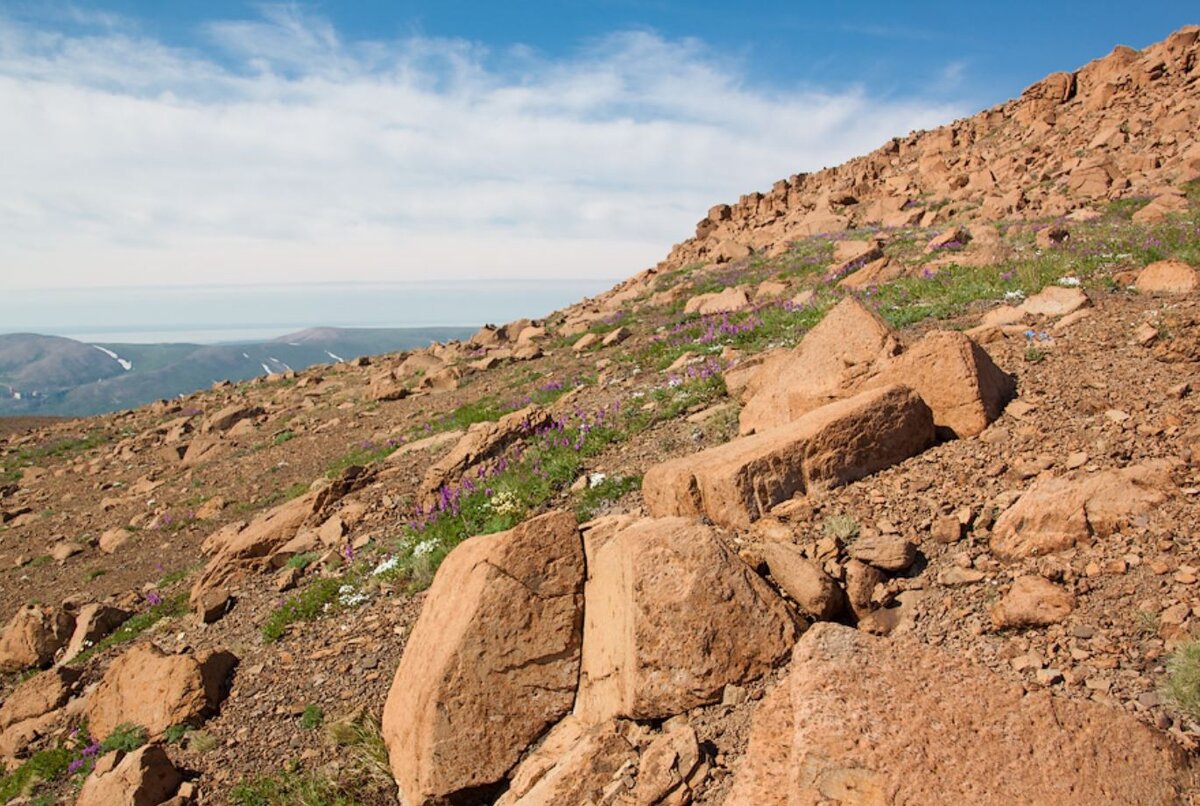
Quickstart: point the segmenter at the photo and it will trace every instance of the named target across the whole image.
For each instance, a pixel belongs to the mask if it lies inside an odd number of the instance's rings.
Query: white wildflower
[[[1023,291],[1019,290],[1005,292],[1004,299],[1007,302],[1013,302],[1018,303],[1024,301],[1025,295]]]
[[[607,477],[604,473],[597,472],[589,475],[588,480],[588,487],[597,487],[605,481]]]
[[[399,564],[399,556],[392,556],[381,561],[372,571],[372,576],[381,576],[395,570]]]
[[[494,512],[499,515],[504,515],[517,514],[520,510],[520,503],[514,493],[510,491],[505,490],[497,493],[489,500],[489,505]]]
[[[414,547],[412,553],[413,557],[417,558],[426,556],[432,553],[438,546],[438,541],[434,538],[430,538],[419,543]]]
[[[339,603],[345,607],[356,607],[368,601],[369,597],[366,593],[354,593],[346,594],[339,597]]]
[[[1082,284],[1079,278],[1072,276],[1066,276],[1058,279],[1057,284],[1066,287],[1078,287]]]

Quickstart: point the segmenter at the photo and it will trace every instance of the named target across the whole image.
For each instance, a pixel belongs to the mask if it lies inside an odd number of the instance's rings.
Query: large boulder
[[[1153,507],[1163,502],[1174,488],[1170,475],[1172,464],[1163,460],[1155,460],[1116,471],[1105,471],[1083,477],[1041,477],[1010,507],[996,520],[990,540],[991,552],[1002,559],[1013,560],[1066,550],[1078,544],[1089,544],[1095,536],[1103,537],[1111,534],[1130,518],[1147,512]]]
[[[793,351],[780,353],[765,360],[747,382],[741,396],[745,402],[740,418],[741,434],[751,433],[793,421],[825,403],[850,396],[868,388],[899,383],[916,390],[933,411],[936,425],[945,437],[975,436],[997,418],[1015,393],[1015,381],[996,366],[988,354],[965,334],[954,331],[933,331],[901,354],[887,324],[853,296],[836,305]]]
[[[584,552],[574,516],[556,511],[528,521],[508,532],[472,538],[459,545],[443,560],[403,654],[384,708],[382,727],[393,772],[407,806],[448,802],[477,802],[493,797],[529,745],[571,710],[579,677],[583,614]]]
[[[887,324],[856,298],[848,297],[830,310],[794,350],[778,354],[763,362],[743,391],[744,406],[740,416],[740,433],[747,434],[788,423],[821,406],[846,396],[864,379],[873,375],[884,362],[899,350]]]
[[[255,517],[250,523],[238,522],[228,525],[206,538],[200,549],[211,557],[192,587],[189,602],[192,608],[197,608],[209,593],[219,589],[249,571],[259,571],[272,564],[272,558],[296,536],[298,530],[311,519],[316,520],[318,515],[341,496],[361,485],[370,475],[360,467],[354,466],[346,470],[341,477],[320,491],[311,491]]]
[[[179,788],[184,777],[170,760],[162,746],[152,743],[127,754],[117,751],[104,756],[97,761],[96,766],[84,783],[76,801],[76,806],[156,806],[169,800]]]
[[[158,738],[169,727],[182,724],[196,726],[216,711],[226,692],[226,682],[238,659],[227,651],[209,651],[199,655],[184,654],[168,655],[150,643],[134,645],[109,666],[96,689],[88,697],[85,712],[92,735],[99,739],[107,738],[118,725],[130,723],[144,727],[152,738]]]
[[[796,646],[789,674],[757,707],[748,745],[725,803],[729,806],[789,806],[822,803],[870,805],[896,803],[961,804],[1068,803],[1178,803],[1187,777],[1186,758],[1171,742],[1131,717],[1091,702],[1059,699],[1046,692],[1030,693],[959,656],[949,655],[912,640],[875,638],[844,626],[822,623],[811,628]]]
[[[5,761],[15,757],[38,737],[44,735],[60,721],[60,710],[75,693],[81,672],[77,670],[59,667],[36,675],[18,685],[7,697],[0,706],[0,767]]]
[[[75,615],[65,608],[57,609],[35,605],[27,605],[18,610],[0,633],[0,673],[9,673],[47,665],[53,660],[55,653],[67,643],[74,628]]]
[[[1000,416],[1006,404],[1015,396],[1016,386],[1013,378],[999,368],[985,351],[965,334],[954,331],[935,331],[925,336],[887,365],[879,375],[870,381],[870,385],[894,383],[901,383],[915,390],[932,410],[935,425],[946,437],[967,437],[977,435]]]
[[[581,676],[574,713],[589,725],[613,718],[658,719],[675,715],[701,704],[719,701],[726,684],[742,684],[762,676],[789,653],[796,632],[781,598],[725,545],[714,529],[685,518],[645,519],[618,530],[594,530],[585,535],[588,571]]]
[[[1139,292],[1151,294],[1185,294],[1194,291],[1200,283],[1195,269],[1183,261],[1171,259],[1159,261],[1149,264],[1139,273],[1135,282],[1135,286]]]
[[[851,398],[831,403],[792,422],[706,450],[656,465],[645,474],[642,491],[649,513],[657,517],[703,515],[722,526],[743,527],[760,518],[773,506],[792,497],[827,486],[848,483],[895,464],[924,450],[934,441],[934,422],[928,406],[908,387],[893,385],[865,391]]]

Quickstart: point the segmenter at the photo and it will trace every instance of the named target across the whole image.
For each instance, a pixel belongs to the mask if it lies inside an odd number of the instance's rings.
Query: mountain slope
[[[0,415],[28,414],[82,416],[138,406],[151,401],[186,394],[223,380],[238,381],[273,373],[279,374],[368,355],[427,345],[432,341],[469,335],[470,328],[347,329],[323,328],[294,333],[268,342],[230,345],[156,344],[86,344],[65,338],[22,334],[0,335]]]
[[[1195,529],[1200,481],[1200,183],[1194,176],[1200,43],[1190,28],[1139,54],[1120,50],[1100,68],[1050,79],[1014,102],[869,156],[780,192],[781,216],[755,202],[717,211],[661,265],[546,319],[483,328],[465,340],[215,388],[142,408],[0,438],[0,670],[1,793],[24,787],[53,800],[121,781],[81,726],[146,726],[161,770],[182,769],[204,803],[338,802],[405,803],[917,803],[1195,803],[1200,723],[1200,532]],[[1111,128],[1130,137],[1126,149],[1095,145],[1127,181],[1083,182],[1088,146]],[[173,669],[205,682],[150,708],[140,694]],[[942,174],[988,154],[997,161],[995,192]],[[87,627],[74,648],[65,639],[83,601],[119,609]],[[910,197],[909,218],[886,223],[869,212],[877,200]],[[1004,211],[985,201],[1017,190],[1027,202]],[[854,201],[828,190],[853,177]]]

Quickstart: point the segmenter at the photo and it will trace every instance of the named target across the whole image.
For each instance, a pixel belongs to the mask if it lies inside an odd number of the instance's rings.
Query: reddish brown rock
[[[881,570],[893,573],[904,571],[912,565],[916,557],[916,547],[914,543],[897,535],[875,535],[858,538],[848,549],[851,557]]]
[[[795,545],[771,542],[762,546],[762,555],[777,586],[794,601],[802,612],[816,620],[833,620],[839,618],[845,611],[847,603],[845,593],[833,578],[816,563],[804,557]]]
[[[497,802],[495,806],[552,806],[598,802],[623,768],[633,769],[638,757],[636,746],[627,735],[629,726],[615,720],[588,727],[573,716],[568,716],[552,729],[540,746],[527,757],[514,772],[510,787]]]
[[[728,287],[719,292],[698,295],[689,299],[685,306],[685,313],[697,313],[701,315],[708,315],[740,311],[750,307],[751,303],[745,289],[738,287]]]
[[[427,471],[419,492],[425,499],[433,495],[445,484],[457,484],[470,469],[498,455],[514,443],[550,422],[553,416],[547,411],[537,406],[531,406],[505,415],[497,421],[474,423],[450,451]]]
[[[668,724],[664,732],[649,743],[641,756],[636,784],[627,801],[636,806],[682,806],[691,803],[695,792],[704,781],[708,767],[695,730],[688,724]]]
[[[130,617],[130,612],[110,605],[99,603],[91,603],[81,607],[76,618],[74,630],[59,662],[65,663],[112,632]]]
[[[947,436],[966,437],[977,435],[1000,416],[1006,403],[1016,395],[1015,379],[997,367],[988,354],[965,334],[953,331],[934,331],[923,338],[887,365],[869,384],[902,383],[917,392],[932,411],[936,427]]]
[[[874,598],[875,588],[887,579],[880,570],[857,559],[850,559],[845,566],[845,588],[848,602],[856,618],[863,619],[879,607]]]
[[[1058,699],[1045,692],[1031,693],[964,659],[903,638],[878,639],[839,625],[824,623],[810,629],[796,647],[788,676],[762,701],[755,714],[748,747],[735,772],[734,783],[725,801],[728,806],[790,806],[803,803],[878,804],[896,803],[1001,805],[1017,803],[1050,803],[1085,806],[1096,803],[1177,803],[1189,782],[1185,757],[1169,740],[1122,713],[1087,701]]]
[[[180,787],[183,777],[159,744],[147,745],[127,754],[117,750],[98,760],[93,771],[85,781],[76,801],[76,806],[158,806],[172,797]]]
[[[28,668],[44,666],[50,663],[59,649],[67,643],[74,628],[75,616],[69,610],[28,605],[18,610],[0,634],[0,673],[18,672]]]
[[[992,608],[990,613],[993,624],[997,629],[1044,626],[1062,621],[1074,608],[1074,598],[1069,592],[1040,576],[1023,576],[1015,579],[1011,588]]]
[[[263,414],[263,408],[256,406],[248,406],[241,404],[233,404],[222,409],[205,420],[200,427],[200,432],[205,434],[228,431],[236,425],[244,420],[255,418]]]
[[[9,694],[0,706],[0,762],[13,758],[27,749],[31,743],[48,732],[62,720],[58,712],[76,692],[81,671],[59,667],[36,675],[21,683]]]
[[[924,450],[934,441],[933,415],[918,395],[906,387],[894,385],[870,390],[815,410],[793,422],[695,454],[655,465],[644,476],[643,493],[648,511],[656,517],[705,515],[720,525],[745,527],[762,516],[773,506],[792,497],[832,485],[845,484],[892,465]]]
[[[701,704],[719,701],[726,684],[741,684],[761,676],[789,651],[796,633],[781,599],[721,541],[714,530],[683,518],[645,519],[614,532],[587,537],[588,574],[581,676],[575,714],[590,725],[612,718],[657,719],[677,714]]]
[[[1048,286],[1040,292],[1028,298],[1019,306],[1020,310],[1033,316],[1044,316],[1050,318],[1055,318],[1065,316],[1090,305],[1090,301],[1085,293],[1079,288],[1056,286]]]
[[[1157,460],[1115,471],[1106,471],[1083,477],[1041,477],[1008,509],[996,520],[990,541],[991,552],[1003,559],[1012,560],[1062,551],[1078,544],[1090,543],[1095,536],[1108,536],[1130,518],[1145,512],[1164,501],[1175,487],[1170,478],[1171,464]]]
[[[745,404],[740,416],[740,432],[746,434],[789,423],[823,405],[846,396],[864,379],[874,374],[884,361],[899,350],[886,323],[854,297],[848,297],[829,311],[817,326],[807,333],[799,346],[793,350],[779,353],[764,361],[755,375],[749,379],[741,395]]]
[[[572,346],[572,350],[576,352],[582,352],[600,343],[600,336],[594,333],[584,333]]]
[[[195,609],[209,591],[219,589],[244,571],[259,570],[269,564],[269,558],[295,536],[297,530],[318,511],[322,493],[311,492],[280,505],[257,517],[248,524],[238,522],[222,528],[204,541],[201,549],[212,557],[192,587],[189,605]]]
[[[408,397],[411,393],[405,384],[400,373],[392,370],[386,370],[373,376],[368,383],[367,398],[372,401],[381,402],[395,401]]]
[[[508,532],[469,539],[454,549],[442,562],[404,652],[385,706],[382,727],[393,770],[405,803],[415,806],[484,796],[500,786],[531,743],[572,708],[579,676],[584,566],[582,543],[572,514],[555,512],[528,521]]]
[[[107,530],[101,534],[98,544],[99,549],[103,552],[109,554],[113,553],[126,543],[132,538],[132,534],[129,530],[122,528],[116,528]]]
[[[1139,292],[1151,294],[1186,294],[1195,290],[1198,285],[1197,270],[1180,260],[1161,260],[1146,266],[1138,275],[1135,286]]]
[[[224,696],[227,679],[237,660],[230,652],[211,651],[198,655],[167,655],[151,644],[137,644],[112,662],[95,690],[89,695],[85,708],[89,728],[95,738],[107,738],[119,724],[130,723],[145,727],[151,738],[159,737],[169,727],[180,724],[196,726],[216,710]]]

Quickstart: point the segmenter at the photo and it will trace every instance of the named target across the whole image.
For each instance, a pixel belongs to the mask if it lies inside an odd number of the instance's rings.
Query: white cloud
[[[648,32],[619,32],[588,44],[568,59],[549,60],[520,45],[499,53],[466,41],[414,37],[397,41],[347,42],[326,21],[274,6],[260,20],[213,22],[203,31],[210,48],[186,49],[145,37],[130,23],[108,18],[84,36],[0,21],[0,288],[53,286],[497,277],[624,277],[660,259],[711,206],[800,170],[817,169],[874,148],[892,135],[942,123],[964,110],[935,102],[873,98],[861,90],[833,94],[813,88],[767,89],[748,86],[742,69],[692,40],[670,41]]]

